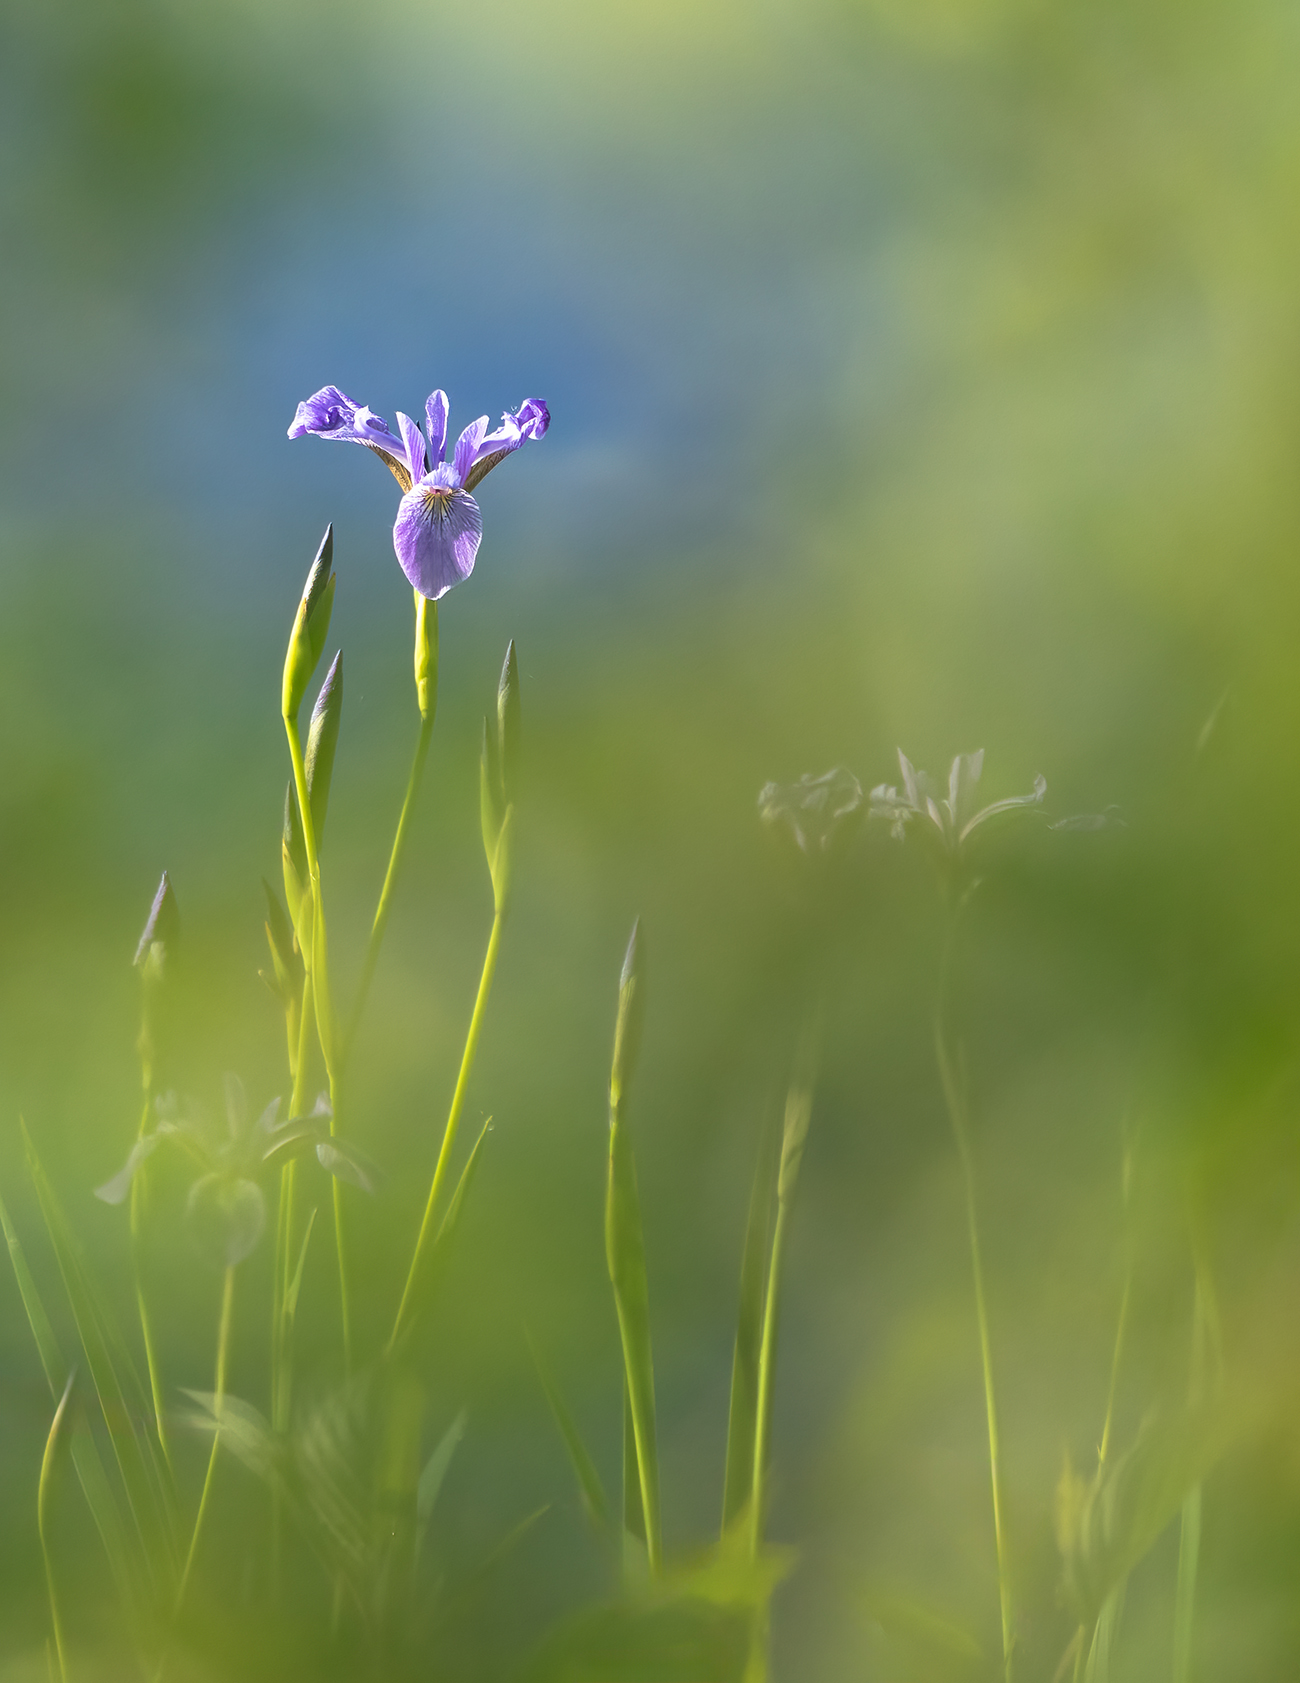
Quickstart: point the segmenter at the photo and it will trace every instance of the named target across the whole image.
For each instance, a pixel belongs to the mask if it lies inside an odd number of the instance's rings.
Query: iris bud
[[[332,571],[333,536],[332,524],[327,528],[307,579],[294,622],[285,662],[282,691],[282,713],[288,720],[296,717],[309,682],[319,662],[327,639],[335,587],[335,576]]]
[[[180,922],[177,904],[168,873],[164,870],[132,962],[150,979],[160,979],[168,950],[174,947],[180,936]]]
[[[612,1117],[617,1117],[639,1055],[644,1015],[644,949],[636,919],[626,952],[620,979],[618,1009],[610,1082],[610,1104]]]
[[[339,651],[328,672],[313,708],[305,757],[306,780],[315,844],[319,850],[325,826],[335,753],[340,728],[343,699],[343,654]]]

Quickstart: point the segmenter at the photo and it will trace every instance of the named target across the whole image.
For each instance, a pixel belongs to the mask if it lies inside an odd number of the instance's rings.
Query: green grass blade
[[[1182,1509],[1177,1577],[1173,1651],[1173,1683],[1190,1683],[1193,1625],[1201,1529],[1202,1485],[1198,1483],[1186,1495]]]
[[[127,1505],[143,1550],[143,1559],[154,1586],[161,1591],[169,1585],[175,1564],[171,1515],[165,1495],[167,1487],[146,1432],[137,1431],[136,1420],[149,1418],[149,1405],[120,1338],[100,1303],[82,1264],[62,1210],[24,1128],[29,1169],[60,1270],[122,1480]],[[122,1371],[136,1399],[129,1403]]]
[[[622,1474],[623,1528],[627,1537],[645,1546],[646,1534],[640,1475],[640,1468],[636,1447],[635,1427],[626,1380],[622,1386],[623,1403]]]
[[[599,1474],[579,1432],[570,1410],[533,1339],[529,1335],[528,1344],[545,1397],[562,1439],[577,1481],[585,1512],[589,1520],[599,1534],[608,1534],[610,1527],[610,1512],[608,1500]]]
[[[69,1369],[37,1289],[20,1240],[5,1204],[0,1197],[0,1225],[3,1229],[23,1306],[35,1341],[45,1376],[54,1397],[59,1398],[68,1382]]]
[[[740,1273],[740,1297],[732,1372],[726,1456],[722,1524],[724,1535],[746,1510],[752,1497],[754,1454],[759,1392],[759,1368],[764,1306],[764,1280],[771,1229],[771,1213],[776,1181],[776,1159],[773,1134],[765,1129],[752,1185]]]
[[[75,1380],[74,1373],[69,1376],[55,1412],[43,1455],[38,1485],[37,1512],[38,1531],[45,1572],[54,1647],[61,1683],[67,1683],[68,1676],[62,1626],[49,1543],[49,1510],[68,1457],[70,1412]]]
[[[82,1410],[75,1410],[71,1428],[71,1458],[92,1517],[106,1553],[122,1605],[130,1623],[136,1622],[141,1598],[142,1562],[130,1544],[119,1502],[105,1470],[99,1449]],[[21,1241],[4,1201],[0,1197],[0,1226],[3,1230],[23,1305],[31,1328],[52,1397],[59,1399],[68,1383],[69,1370],[33,1278]]]
[[[416,1533],[413,1553],[417,1561],[429,1528],[433,1511],[455,1452],[465,1435],[467,1419],[466,1411],[462,1408],[429,1457],[421,1471],[416,1490]]]
[[[659,1488],[652,1350],[643,1234],[631,1144],[614,1108],[611,1115],[605,1231],[607,1258],[623,1349],[628,1413],[647,1551],[652,1574],[661,1567]]]
[[[494,1120],[490,1115],[484,1123],[466,1162],[418,1277],[413,1270],[404,1299],[400,1325],[400,1341],[405,1344],[436,1293],[450,1255],[454,1236],[479,1164],[481,1149]],[[398,1347],[390,1344],[390,1350]]]

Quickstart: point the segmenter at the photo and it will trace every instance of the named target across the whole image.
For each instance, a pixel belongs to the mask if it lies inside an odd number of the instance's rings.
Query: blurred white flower
[[[910,821],[918,817],[933,826],[944,849],[955,857],[975,830],[988,819],[1001,812],[1040,805],[1046,792],[1046,779],[1040,774],[1035,777],[1033,791],[1028,795],[1006,798],[975,810],[976,794],[983,767],[984,750],[958,755],[951,763],[946,797],[939,796],[926,772],[918,772],[900,748],[898,753],[903,789],[881,783],[871,791],[869,813],[890,823],[892,836],[901,840]]]
[[[842,821],[862,808],[864,797],[860,781],[844,767],[836,767],[816,777],[805,774],[794,784],[784,786],[770,781],[760,791],[758,803],[761,818],[767,823],[788,825],[800,849],[806,853],[829,851]]]

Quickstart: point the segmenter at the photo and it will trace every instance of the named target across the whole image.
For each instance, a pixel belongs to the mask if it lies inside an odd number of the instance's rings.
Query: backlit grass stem
[[[318,1036],[329,1084],[331,1104],[331,1133],[337,1131],[337,1089],[332,1002],[329,983],[327,929],[323,904],[319,858],[305,764],[296,718],[284,716],[305,848],[312,902],[310,951],[304,955],[314,1001]],[[351,1372],[352,1352],[349,1285],[341,1187],[336,1178],[333,1190],[336,1248],[339,1273],[341,1326],[345,1365]],[[307,1061],[300,1054],[299,1065],[300,1072]]]
[[[340,1055],[340,1064],[346,1067],[367,1001],[384,936],[407,837],[410,819],[416,803],[432,736],[436,712],[438,661],[438,625],[437,604],[415,591],[415,645],[414,668],[416,692],[421,718],[417,741],[388,864],[367,945],[357,996]]]
[[[495,914],[456,1084],[419,1232],[387,1349],[391,1353],[408,1327],[414,1312],[417,1290],[435,1234],[435,1215],[449,1171],[452,1156],[493,982],[504,925],[504,909],[499,906]]]
[[[235,1272],[234,1266],[227,1266],[224,1276],[216,1359],[213,1409],[217,1424],[194,1525],[177,1595],[176,1608],[178,1614],[182,1607],[190,1578],[211,1493],[220,1444],[221,1416],[226,1387],[227,1366],[233,1307]]]
[[[45,1572],[53,1641],[60,1683],[67,1683],[68,1673],[60,1610],[49,1545],[49,1510],[67,1448],[70,1409],[76,1373],[70,1373],[51,1426],[43,1455],[38,1487],[37,1509],[38,1531]]]
[[[1012,1600],[1008,1569],[1001,1480],[998,1425],[992,1355],[980,1239],[975,1180],[965,1082],[952,1057],[946,1022],[947,994],[956,922],[954,914],[944,946],[934,1030],[936,1054],[941,1084],[962,1169],[985,1402],[989,1451],[991,1492],[999,1591],[1004,1680],[1012,1683],[1014,1629]]]

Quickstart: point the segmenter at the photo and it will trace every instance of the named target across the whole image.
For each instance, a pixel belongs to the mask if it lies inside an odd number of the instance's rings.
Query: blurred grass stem
[[[226,1387],[227,1365],[234,1293],[235,1269],[233,1265],[225,1269],[218,1336],[213,1405],[217,1423],[199,1504],[176,1599],[176,1613],[180,1612],[186,1594],[211,1493],[220,1444],[221,1416]]]
[[[144,1210],[144,1183],[147,1165],[143,1163],[132,1181],[129,1202],[129,1239],[134,1287],[145,1355],[158,1440],[169,1474],[175,1475],[165,1420],[161,1379],[151,1321],[143,1284],[141,1264],[141,1227]],[[144,1101],[137,1139],[143,1138],[147,1130],[152,1108],[151,1073],[146,1067]]]
[[[289,745],[308,867],[312,906],[312,934],[309,953],[304,956],[315,1005],[315,1020],[329,1084],[331,1104],[331,1134],[337,1130],[337,1090],[332,1003],[329,984],[327,934],[322,895],[319,858],[302,746],[296,720],[286,715],[284,721]],[[333,1200],[340,1294],[340,1309],[345,1368],[351,1373],[352,1357],[350,1301],[341,1186],[335,1179]],[[307,1060],[301,1042],[295,1091]]]
[[[414,1310],[415,1293],[435,1231],[434,1218],[448,1173],[495,972],[504,924],[504,914],[499,908],[495,914],[458,1076],[420,1229],[392,1331],[386,1349],[389,1354],[395,1349]]]
[[[941,960],[938,1000],[934,1028],[936,1055],[942,1088],[962,1168],[987,1421],[992,1504],[998,1574],[1004,1683],[1011,1683],[1014,1636],[1012,1604],[1007,1565],[1001,1486],[998,1424],[992,1358],[979,1229],[975,1181],[965,1083],[955,1064],[950,1050],[946,1022],[946,1006],[956,928],[956,913],[951,918]]]
[[[48,1535],[49,1507],[56,1483],[61,1453],[66,1437],[68,1417],[76,1374],[71,1371],[58,1405],[47,1439],[43,1455],[38,1487],[37,1506],[38,1531],[44,1566],[53,1640],[60,1683],[67,1683],[68,1673],[59,1603],[56,1589]]]
[[[368,942],[356,999],[349,1025],[340,1053],[340,1065],[346,1067],[364,1011],[387,925],[411,816],[419,791],[434,725],[433,714],[421,718],[417,742],[390,856]]]

